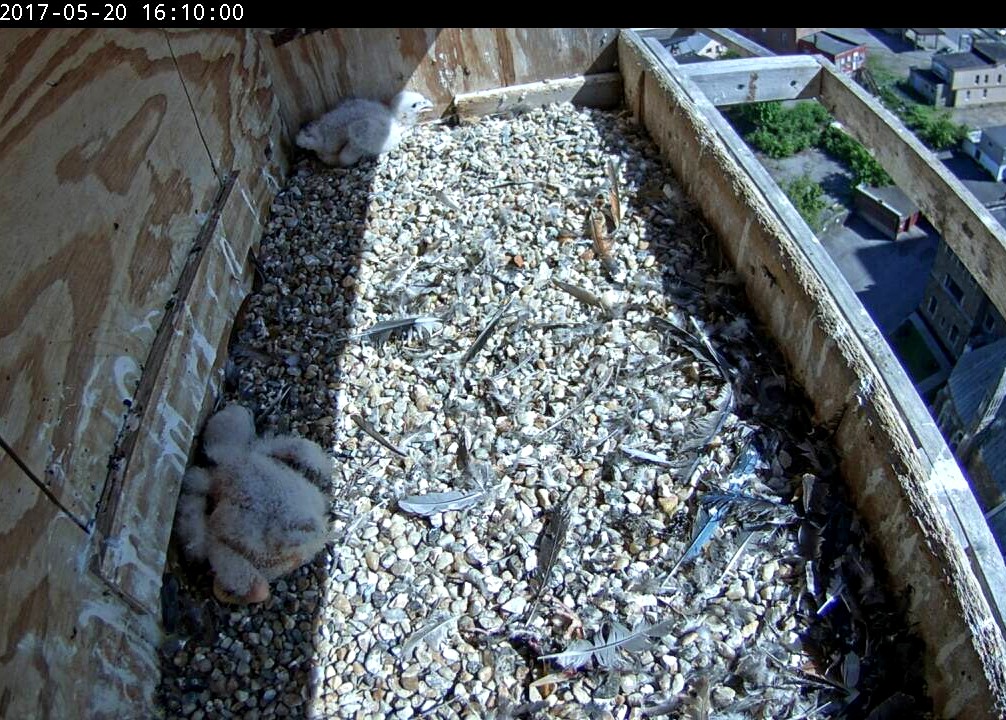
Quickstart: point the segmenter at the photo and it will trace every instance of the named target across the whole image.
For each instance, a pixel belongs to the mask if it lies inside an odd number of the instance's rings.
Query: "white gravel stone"
[[[739,546],[739,522],[729,515],[697,558],[680,563],[706,491],[720,491],[747,436],[778,434],[788,423],[786,471],[764,459],[742,490],[785,501],[797,496],[792,480],[805,470],[833,483],[808,458],[830,452],[792,401],[775,408],[761,385],[786,373],[780,359],[771,360],[729,273],[705,253],[709,232],[629,116],[559,106],[461,125],[424,125],[387,156],[346,170],[298,162],[276,201],[255,261],[265,283],[251,295],[233,343],[227,392],[259,410],[262,428],[311,437],[335,456],[335,471],[320,481],[331,498],[332,550],[273,584],[269,602],[250,608],[223,608],[207,597],[208,582],[179,591],[180,643],[163,667],[165,717],[302,717],[315,699],[317,717],[488,717],[487,704],[507,699],[550,704],[536,716],[571,716],[585,706],[597,717],[629,717],[710,677],[713,705],[722,709],[756,692],[775,693],[760,712],[767,716],[808,714],[838,695],[794,683],[806,658],[785,652],[815,622],[818,598],[807,592],[794,522],[754,538],[728,573],[726,565]],[[670,622],[645,649],[617,653],[622,666],[608,673],[593,660],[543,694],[531,681],[560,668],[532,657],[598,638],[608,622],[631,628],[639,622]],[[699,325],[730,367],[735,407],[709,442],[695,433],[714,413],[727,385],[711,362],[666,323],[694,334]],[[770,652],[790,666],[785,682],[733,680],[743,660]],[[473,503],[418,516],[397,506],[404,495],[477,493]],[[549,516],[568,508],[568,527],[552,567],[541,548]],[[407,317],[437,318],[408,329],[367,334],[380,322]],[[609,172],[616,172],[622,218],[612,216]],[[405,458],[360,429],[356,414]],[[591,213],[605,229],[607,241],[593,241]],[[475,340],[494,321],[480,348]]]

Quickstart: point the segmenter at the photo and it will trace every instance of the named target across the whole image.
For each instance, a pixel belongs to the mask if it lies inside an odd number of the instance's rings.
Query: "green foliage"
[[[967,125],[955,123],[948,112],[917,102],[913,98],[915,92],[904,80],[899,78],[873,56],[868,56],[867,65],[878,87],[880,100],[884,106],[900,118],[931,150],[943,150],[958,146],[966,136],[968,131]]]
[[[742,119],[752,124],[754,128],[744,139],[770,157],[777,158],[788,157],[818,143],[823,128],[829,120],[829,115],[823,107],[815,102],[800,103],[789,109],[784,108],[780,102],[769,102],[744,106],[737,114]]]
[[[784,189],[791,202],[810,227],[816,231],[820,215],[827,205],[822,187],[811,179],[808,175],[804,175],[788,183]]]
[[[888,67],[877,54],[868,54],[866,60],[866,67],[873,76],[876,83],[882,89],[894,86],[898,81],[898,76],[892,71]]]
[[[854,184],[864,183],[868,185],[877,186],[891,185],[893,181],[883,168],[861,144],[841,130],[834,126],[830,126],[822,133],[820,147],[836,159],[846,164],[854,175]]]
[[[968,130],[966,126],[954,122],[947,111],[938,111],[933,108],[920,105],[913,105],[908,108],[902,119],[929,148],[936,150],[944,150],[958,146],[966,136]]]

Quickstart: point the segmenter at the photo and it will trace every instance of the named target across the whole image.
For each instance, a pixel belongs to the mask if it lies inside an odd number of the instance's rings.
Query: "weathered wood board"
[[[0,433],[20,462],[0,451],[0,479],[6,501],[0,511],[0,717],[149,717],[158,676],[159,590],[179,484],[195,434],[212,401],[232,320],[251,280],[246,253],[257,241],[274,192],[283,182],[287,163],[279,147],[278,110],[258,41],[250,31],[106,31],[0,32],[0,45],[7,49],[0,72],[7,90],[0,99],[0,159],[6,170],[0,220],[9,231],[0,241]]]
[[[554,103],[571,102],[577,105],[610,109],[621,106],[623,93],[621,75],[615,72],[536,82],[460,95],[454,98],[454,111],[460,119],[469,119],[488,114],[510,112]]]
[[[698,63],[681,66],[683,72],[701,88],[706,97],[718,107],[744,103],[812,98],[820,95],[821,65],[811,56],[782,56],[744,60],[731,60],[728,67],[721,63]]]
[[[639,116],[708,220],[718,232],[762,320],[769,326],[798,379],[808,390],[819,419],[836,427],[844,474],[858,506],[884,554],[893,584],[910,598],[909,612],[926,642],[925,672],[937,712],[946,717],[996,717],[1006,701],[1005,642],[962,547],[940,509],[940,487],[955,477],[964,482],[948,453],[922,449],[916,444],[927,440],[908,431],[900,404],[860,338],[849,326],[853,308],[841,304],[808,257],[816,241],[803,225],[807,238],[798,240],[801,221],[781,196],[770,203],[767,186],[757,186],[751,177],[757,162],[697,87],[671,59],[652,54],[642,40],[623,33],[619,46],[627,105]]]
[[[614,67],[616,28],[563,28],[497,29],[339,28],[304,35],[274,48],[268,35],[262,37],[288,137],[292,137],[303,123],[327,111],[340,99],[353,96],[387,99],[405,87],[421,92],[433,101],[439,113],[445,110],[455,95],[543,80],[611,71]]]
[[[135,612],[118,598],[96,575],[87,572],[88,536],[50,503],[34,484],[23,478],[4,478],[5,505],[16,505],[16,513],[7,512],[0,526],[3,547],[19,549],[14,557],[5,557],[0,575],[0,718],[120,718],[149,716],[158,669],[156,649],[160,642],[159,617]]]
[[[166,341],[156,356],[150,356],[142,387],[145,394],[131,410],[131,421],[123,437],[131,443],[110,474],[96,528],[102,540],[100,570],[118,589],[142,607],[156,609],[179,484],[203,411],[217,394],[207,381],[216,375],[224,359],[231,323],[250,284],[251,274],[246,266],[247,253],[258,238],[272,198],[285,171],[285,158],[273,150],[279,143],[276,104],[269,88],[269,78],[254,38],[246,31],[172,32],[166,36],[193,108],[201,139],[226,192],[205,222],[199,237],[191,238],[190,273],[184,274],[162,332]]]
[[[2,71],[4,92],[0,98],[0,160],[7,180],[0,196],[0,223],[6,229],[0,249],[0,363],[0,434],[38,478],[43,478],[70,512],[86,525],[92,520],[107,472],[109,452],[120,429],[168,299],[217,184],[164,36],[160,31],[4,31],[0,45],[9,48]]]

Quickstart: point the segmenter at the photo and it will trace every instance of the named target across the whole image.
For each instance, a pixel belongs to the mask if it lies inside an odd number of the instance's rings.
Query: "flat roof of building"
[[[828,32],[819,32],[801,39],[807,42],[813,43],[815,47],[823,52],[834,56],[863,46],[861,44],[855,43]]]
[[[971,52],[960,52],[933,56],[933,64],[940,64],[952,70],[982,69],[992,65],[990,61]]]
[[[982,133],[990,138],[992,142],[1001,147],[1006,147],[1006,125],[997,125],[999,126],[994,126],[982,128]]]
[[[972,51],[996,64],[1006,62],[1006,44],[996,41],[975,41],[973,45]]]
[[[892,209],[904,218],[920,210],[909,198],[895,185],[880,187],[870,186],[861,184],[855,189],[868,197]]]

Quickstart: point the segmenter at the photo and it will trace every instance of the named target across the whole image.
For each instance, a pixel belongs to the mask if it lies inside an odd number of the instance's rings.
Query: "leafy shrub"
[[[846,164],[854,175],[854,184],[863,183],[874,186],[883,186],[893,184],[893,181],[883,168],[860,143],[835,126],[830,126],[821,134],[821,148],[836,159]]]
[[[738,113],[739,117],[753,125],[755,129],[746,136],[746,141],[770,157],[777,158],[785,158],[817,144],[823,129],[831,117],[825,109],[815,102],[800,103],[788,109],[778,102],[768,102],[744,106]]]
[[[788,183],[784,189],[791,202],[810,227],[816,231],[821,212],[827,205],[822,187],[811,179],[808,175],[804,175]]]
[[[954,122],[947,111],[940,111],[921,105],[913,105],[906,110],[902,119],[929,148],[936,150],[944,150],[958,146],[966,136],[968,130],[966,126]]]

